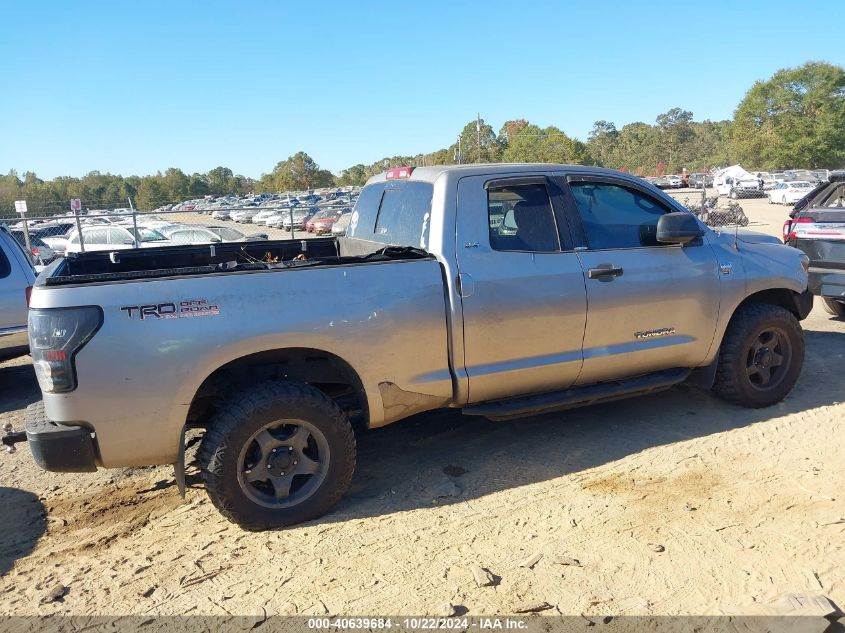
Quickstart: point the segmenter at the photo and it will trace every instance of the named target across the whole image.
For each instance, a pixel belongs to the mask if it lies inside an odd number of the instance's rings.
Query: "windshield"
[[[166,241],[167,239],[164,235],[153,229],[138,227],[136,236],[141,242],[145,242]],[[131,234],[132,230],[133,229],[129,229]]]
[[[210,230],[220,236],[224,240],[231,241],[235,241],[243,238],[243,234],[236,230],[230,228],[224,227],[218,227],[210,229]]]

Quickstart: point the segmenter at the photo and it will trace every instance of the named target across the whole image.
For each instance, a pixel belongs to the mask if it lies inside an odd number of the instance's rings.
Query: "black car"
[[[845,171],[831,172],[830,181],[818,185],[795,205],[783,227],[784,242],[804,252],[809,257],[808,288],[813,294],[822,297],[827,312],[839,317],[845,317]]]

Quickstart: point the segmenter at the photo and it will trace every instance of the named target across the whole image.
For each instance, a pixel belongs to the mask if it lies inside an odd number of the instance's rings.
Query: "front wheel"
[[[835,317],[845,317],[845,302],[837,299],[822,297],[824,310]]]
[[[336,403],[316,388],[304,384],[285,382],[265,382],[242,392],[239,396],[220,408],[205,434],[199,456],[204,481],[211,501],[226,518],[248,530],[263,530],[296,524],[321,516],[337,503],[349,485],[355,466],[356,442],[349,420]]]
[[[796,317],[783,307],[766,304],[752,303],[739,308],[731,319],[720,349],[714,388],[715,393],[721,398],[738,405],[753,408],[767,407],[780,401],[791,391],[799,376],[803,365],[805,345],[803,331]]]

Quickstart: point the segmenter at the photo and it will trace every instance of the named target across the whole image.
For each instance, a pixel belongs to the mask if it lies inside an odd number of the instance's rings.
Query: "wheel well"
[[[736,310],[739,310],[741,307],[750,303],[761,303],[779,306],[788,310],[794,314],[797,318],[801,318],[800,313],[796,299],[796,293],[786,288],[774,288],[757,292],[745,298]]]
[[[260,352],[236,359],[217,369],[203,381],[192,401],[187,418],[186,425],[193,428],[204,428],[217,403],[225,400],[242,387],[269,380],[287,380],[308,384],[319,389],[336,402],[347,415],[355,428],[366,428],[368,417],[367,402],[362,382],[357,374],[347,362],[335,355],[324,351],[308,348],[288,348]]]

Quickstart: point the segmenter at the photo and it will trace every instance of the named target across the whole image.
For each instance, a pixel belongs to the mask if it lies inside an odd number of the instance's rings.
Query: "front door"
[[[719,308],[719,276],[715,255],[709,245],[700,239],[685,246],[661,244],[656,241],[656,225],[661,215],[675,210],[645,188],[623,179],[572,176],[568,179],[569,191],[567,198],[575,224],[580,220],[577,252],[585,272],[588,308],[583,348],[584,362],[577,384],[586,384],[648,373],[664,369],[694,367],[703,361],[713,341]]]
[[[585,327],[586,299],[584,277],[578,257],[572,249],[562,204],[561,189],[544,176],[519,174],[512,177],[472,176],[459,181],[456,244],[463,318],[464,361],[469,380],[469,403],[569,387],[577,379],[582,363],[581,345]]]

